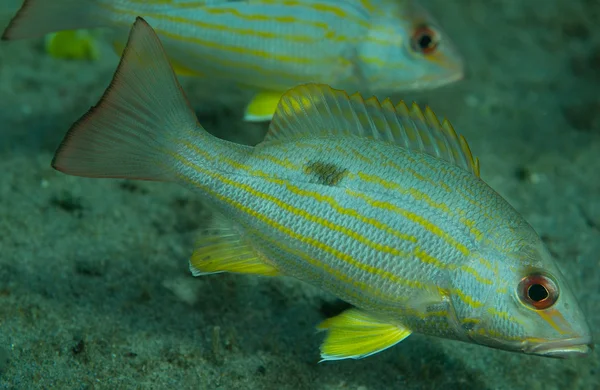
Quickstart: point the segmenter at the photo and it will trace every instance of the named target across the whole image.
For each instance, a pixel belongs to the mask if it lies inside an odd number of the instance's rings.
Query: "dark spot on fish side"
[[[305,173],[309,174],[315,178],[317,183],[328,186],[334,186],[338,185],[347,173],[347,169],[338,166],[332,163],[322,162],[318,161],[314,161],[306,164],[304,168]]]
[[[340,314],[346,310],[352,308],[353,306],[345,301],[339,300],[333,301],[322,301],[319,312],[326,318],[330,318],[336,316]]]
[[[74,355],[80,354],[80,353],[84,352],[85,346],[85,344],[83,339],[79,339],[76,343],[71,349]]]
[[[69,213],[71,213],[80,218],[83,214],[84,208],[81,201],[81,198],[73,196],[72,194],[67,191],[65,191],[60,194],[52,197],[50,200],[51,205]]]

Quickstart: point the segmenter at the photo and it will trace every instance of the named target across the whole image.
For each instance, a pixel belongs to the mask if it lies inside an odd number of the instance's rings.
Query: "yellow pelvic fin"
[[[244,120],[250,122],[255,122],[270,121],[272,118],[278,104],[281,98],[282,93],[274,91],[262,91],[255,95],[246,107],[244,115]]]
[[[410,335],[411,331],[401,326],[383,322],[357,309],[353,308],[346,311],[335,317],[329,318],[318,325],[317,329],[329,331],[321,347],[321,361],[346,359],[347,358],[358,359],[366,357],[384,350],[398,343]]]
[[[279,271],[273,266],[267,263],[263,256],[253,248],[248,239],[241,233],[239,228],[221,216],[217,216],[215,226],[205,230],[197,243],[189,264],[190,270],[194,276],[224,272],[255,274],[266,276],[274,276],[279,275]]]
[[[407,149],[419,151],[447,161],[479,177],[479,160],[474,158],[464,137],[458,135],[447,120],[440,122],[431,109],[427,108],[423,111],[414,102],[410,108],[403,102],[394,105],[389,99],[380,102],[375,96],[365,99],[358,93],[350,95],[341,90],[337,90],[323,84],[306,84],[294,87],[283,94],[275,111],[265,141],[297,139],[306,137],[329,136],[360,136],[395,144]]]
[[[55,58],[65,59],[88,60],[97,60],[100,55],[95,38],[88,30],[68,30],[47,34],[45,40],[45,49],[48,54]]]

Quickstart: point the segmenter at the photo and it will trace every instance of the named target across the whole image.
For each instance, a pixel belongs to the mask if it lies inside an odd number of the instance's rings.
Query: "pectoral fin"
[[[401,326],[383,322],[372,316],[357,309],[350,309],[337,316],[323,321],[316,329],[328,331],[325,341],[321,346],[321,361],[346,359],[347,358],[358,359],[366,357],[384,350],[398,343],[410,335],[411,331]]]
[[[250,122],[255,122],[270,121],[273,116],[282,94],[281,92],[269,91],[264,91],[256,94],[247,106],[244,115],[244,120]]]
[[[254,249],[248,238],[241,233],[238,227],[221,216],[216,216],[215,226],[204,231],[201,237],[197,242],[195,250],[190,261],[190,270],[194,276],[224,272],[255,274],[266,276],[275,276],[279,274],[278,270],[267,262],[261,254]]]

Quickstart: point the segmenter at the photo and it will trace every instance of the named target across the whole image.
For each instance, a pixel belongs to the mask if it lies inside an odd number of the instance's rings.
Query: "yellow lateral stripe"
[[[158,19],[180,24],[185,25],[190,25],[198,28],[244,36],[253,36],[265,39],[281,39],[289,42],[304,43],[315,43],[320,42],[325,38],[342,43],[356,43],[356,40],[353,40],[349,37],[335,34],[335,32],[328,29],[327,23],[322,23],[320,27],[325,29],[322,36],[314,36],[291,34],[285,34],[248,28],[236,28],[220,24],[210,23],[162,14],[155,14],[145,13],[145,17]],[[294,22],[303,22],[295,18]]]
[[[369,23],[362,18],[353,16],[345,11],[340,7],[331,5],[315,3],[307,3],[306,1],[288,0],[260,0],[264,4],[283,5],[293,7],[314,9],[316,11],[320,13],[330,13],[346,21],[350,22],[354,22],[364,27],[368,27]]]
[[[465,256],[469,256],[471,253],[468,248],[454,239],[446,232],[441,229],[436,225],[419,215],[387,202],[377,200],[367,195],[350,189],[346,189],[346,194],[362,199],[373,207],[389,210],[401,215],[407,219],[421,226],[431,233],[441,238],[458,251]]]
[[[410,220],[411,221],[420,225],[432,234],[436,235],[446,241],[449,245],[457,250],[467,257],[472,253],[466,247],[455,240],[447,233],[434,224],[422,217],[416,214],[400,208],[390,203],[376,200],[364,194],[348,189],[345,191],[350,195],[362,199],[374,207],[385,209],[395,212]],[[462,270],[469,272],[474,275],[478,281],[487,284],[492,284],[492,281],[479,275],[476,270],[466,266]]]
[[[337,56],[321,56],[318,58],[308,58],[278,55],[269,51],[251,49],[240,46],[230,46],[220,43],[195,37],[181,35],[154,27],[155,31],[160,34],[179,41],[191,43],[210,48],[237,54],[244,54],[253,56],[264,59],[276,60],[282,62],[298,64],[308,64],[321,62],[326,63],[334,59],[337,60]],[[144,13],[144,17],[168,21],[175,23],[189,24],[201,28],[219,31],[230,32],[237,35],[253,35],[265,38],[270,38],[277,39],[284,38],[294,42],[294,38],[299,42],[313,42],[323,40],[310,37],[306,37],[260,32],[256,30],[235,29],[230,27],[191,20],[180,17],[174,17],[162,14]],[[99,4],[104,8],[114,13],[122,15],[138,16],[139,12],[132,10],[122,9],[106,4]],[[347,37],[339,36],[335,39],[341,42],[354,42]],[[300,22],[298,18],[294,18],[289,22]],[[330,27],[324,22],[321,27],[328,28]],[[332,38],[331,34],[326,34],[328,38]],[[272,17],[264,20],[273,21]],[[208,7],[207,11],[213,9]],[[234,16],[242,15],[239,13]]]
[[[157,27],[153,27],[156,32],[160,35],[179,41],[198,45],[213,49],[231,53],[248,55],[264,59],[275,60],[286,63],[303,64],[310,64],[315,62],[314,59],[298,57],[276,55],[267,51],[251,49],[241,46],[234,46],[226,45],[212,41],[189,36],[180,35]],[[119,11],[120,13],[134,16],[138,16],[136,12],[122,10],[112,9],[113,13]]]
[[[483,234],[479,229],[475,228],[475,222],[462,216],[466,214],[465,210],[457,209],[456,212],[449,208],[446,204],[434,201],[426,194],[413,188],[407,189],[394,182],[388,181],[378,176],[364,173],[362,172],[357,172],[357,175],[364,181],[377,184],[385,188],[394,190],[406,195],[409,195],[418,201],[424,202],[431,207],[438,210],[443,213],[454,216],[458,213],[460,216],[460,222],[469,228],[477,241],[481,241]]]
[[[409,173],[418,180],[426,182],[430,185],[436,187],[440,187],[449,193],[453,193],[453,188],[449,186],[444,182],[440,180],[436,181],[430,179],[422,175],[415,170],[407,166],[403,167],[400,166],[392,160],[380,153],[380,156],[383,162],[382,166],[390,167],[396,170],[399,174],[403,174]]]
[[[487,312],[493,315],[506,320],[512,322],[516,323],[522,326],[525,324],[524,321],[520,320],[517,318],[511,315],[507,312],[501,311],[498,310],[493,307],[487,307]]]
[[[483,303],[479,301],[474,299],[470,296],[465,294],[462,290],[457,288],[453,288],[452,290],[451,288],[451,293],[456,294],[462,301],[466,303],[470,306],[474,308],[478,308],[483,306]]]

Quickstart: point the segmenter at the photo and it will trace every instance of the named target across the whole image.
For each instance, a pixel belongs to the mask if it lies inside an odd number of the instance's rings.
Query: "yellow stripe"
[[[493,307],[488,307],[487,312],[493,315],[508,321],[516,323],[522,326],[525,324],[524,321],[522,321],[511,315],[508,312],[504,311],[500,311]]]
[[[377,200],[367,195],[350,189],[345,189],[348,195],[362,199],[369,204],[374,207],[389,210],[401,215],[411,221],[422,226],[426,230],[435,235],[443,239],[448,244],[466,257],[470,256],[471,253],[468,248],[454,239],[447,233],[434,224],[419,215],[398,207],[388,202]]]
[[[237,46],[225,45],[221,43],[190,36],[185,36],[155,27],[153,27],[158,34],[183,42],[194,44],[230,53],[248,55],[264,59],[274,60],[285,63],[300,64],[310,64],[318,61],[313,58],[307,58],[301,57],[280,55],[267,51],[253,49],[241,46]],[[134,17],[138,16],[138,12],[116,8],[102,3],[101,6],[116,14],[129,15]],[[186,19],[181,18],[176,18],[158,14],[144,13],[144,17],[150,17],[158,19],[180,22]],[[321,56],[319,62],[326,62],[335,57]],[[190,20],[188,23],[193,24]]]
[[[458,213],[460,215],[459,219],[461,223],[468,227],[476,240],[481,241],[484,235],[479,229],[475,228],[475,221],[465,218],[466,212],[460,209],[455,209],[455,212],[449,208],[446,204],[434,201],[426,194],[413,188],[407,189],[394,182],[388,181],[378,176],[374,175],[366,174],[362,172],[357,172],[357,175],[364,181],[377,184],[385,188],[394,190],[406,195],[409,195],[416,200],[421,201],[443,213],[454,216]]]
[[[554,319],[560,319],[564,323],[566,322],[564,318],[559,311],[555,309],[550,310],[537,310],[534,312],[538,313],[541,318],[546,322],[555,330],[562,335],[566,334],[565,330],[560,327]]]

